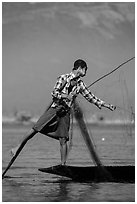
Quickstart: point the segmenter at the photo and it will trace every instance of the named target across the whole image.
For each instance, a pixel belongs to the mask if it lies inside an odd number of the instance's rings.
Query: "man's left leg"
[[[61,138],[59,139],[60,143],[60,147],[61,159],[61,165],[65,165],[66,163],[67,158],[68,154],[68,151],[67,142],[66,138]]]
[[[69,141],[69,135],[70,119],[70,113],[67,113],[65,116],[60,118],[60,120],[58,128],[58,135],[60,135],[59,142],[60,140],[60,145],[61,161],[61,165],[65,165],[66,163],[66,162],[68,155],[68,150],[67,141]]]

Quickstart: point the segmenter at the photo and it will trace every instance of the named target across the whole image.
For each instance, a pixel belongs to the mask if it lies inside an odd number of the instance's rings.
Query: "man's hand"
[[[68,97],[68,95],[64,93],[62,93],[61,95],[61,99],[62,97],[63,99]]]
[[[63,99],[67,99],[69,102],[72,98],[72,96],[67,94],[62,93],[61,96]]]
[[[66,100],[71,101],[73,97],[74,97],[76,93],[74,92],[70,93],[68,96],[68,94],[64,94],[64,93],[60,96],[64,99],[68,99]]]
[[[104,102],[103,107],[110,109],[112,111],[114,111],[116,108],[117,107],[110,104],[105,104]]]
[[[109,110],[110,109],[112,111],[114,111],[116,108],[117,107],[110,104]]]

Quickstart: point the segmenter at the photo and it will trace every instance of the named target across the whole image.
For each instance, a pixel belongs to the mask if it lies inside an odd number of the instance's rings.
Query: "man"
[[[57,81],[54,88],[52,92],[52,102],[48,108],[35,124],[32,129],[19,145],[16,148],[12,149],[12,153],[15,157],[21,150],[27,142],[30,139],[38,132],[56,139],[59,140],[60,144],[61,160],[61,165],[65,165],[67,157],[67,142],[69,139],[70,114],[70,111],[73,105],[75,99],[80,92],[89,102],[94,104],[100,109],[103,107],[110,109],[112,111],[116,109],[113,105],[107,104],[92,94],[85,84],[82,80],[83,79],[80,78],[85,76],[87,71],[87,66],[86,62],[80,59],[79,59],[75,61],[74,66],[71,73],[62,75],[58,77]]]

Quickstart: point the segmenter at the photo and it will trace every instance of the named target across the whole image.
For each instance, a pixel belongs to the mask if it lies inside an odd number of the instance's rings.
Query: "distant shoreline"
[[[124,128],[130,128],[134,129],[135,127],[135,123],[131,121],[113,120],[96,121],[92,121],[88,120],[86,124],[91,126],[95,128],[122,128],[126,129]],[[35,123],[37,120],[33,121],[35,120],[25,121],[18,121],[14,120],[16,121],[2,121],[2,126],[3,128],[10,127],[32,127]],[[74,126],[77,126],[76,122],[74,120]]]

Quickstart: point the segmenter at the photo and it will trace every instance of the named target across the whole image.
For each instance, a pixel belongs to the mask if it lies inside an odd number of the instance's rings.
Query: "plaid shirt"
[[[62,75],[57,78],[57,81],[51,94],[52,94],[53,98],[60,99],[61,99],[65,102],[68,107],[72,107],[71,106],[73,102],[74,98],[76,98],[79,93],[81,93],[83,97],[89,101],[89,102],[94,104],[99,108],[101,108],[102,104],[104,104],[104,101],[101,100],[91,93],[91,91],[87,88],[85,84],[80,78],[76,79],[75,78],[75,76],[73,72],[69,73],[71,74],[66,74]],[[62,95],[63,93],[68,95],[70,96],[70,100],[62,98]],[[72,88],[71,84],[71,80],[75,80],[76,80],[75,84]],[[57,103],[55,102],[53,102],[52,107],[56,107],[57,105]]]

